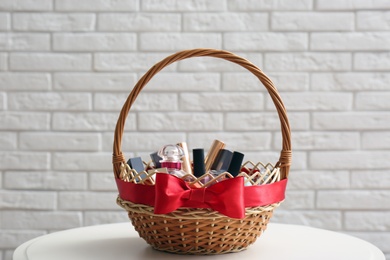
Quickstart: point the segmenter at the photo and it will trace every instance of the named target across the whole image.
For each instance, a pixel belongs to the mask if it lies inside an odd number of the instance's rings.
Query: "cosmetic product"
[[[159,157],[157,152],[153,152],[155,153],[150,154],[150,157],[156,169],[159,168],[161,168],[161,162],[160,164],[161,157]]]
[[[200,149],[193,149],[193,160],[194,176],[198,178],[205,174],[206,173],[204,159],[204,149],[198,148]]]
[[[218,154],[211,168],[211,169],[205,174],[210,176],[211,178],[205,183],[204,184],[205,187],[208,187],[216,183],[224,180],[228,178],[234,178],[231,174],[227,172],[232,156],[232,152],[228,150],[222,149],[221,149]]]
[[[127,163],[130,167],[131,168],[135,170],[139,173],[143,171],[144,171],[144,167],[143,162],[141,158],[142,157],[137,157],[133,158],[130,158],[127,162]]]
[[[200,149],[193,149],[193,170],[194,176],[198,179],[197,181],[192,183],[192,187],[200,188],[213,179],[213,176],[208,173],[209,174],[206,174],[204,160],[204,149],[198,148]]]
[[[181,170],[182,161],[180,159],[184,156],[184,152],[182,148],[180,146],[176,145],[166,145],[159,150],[158,154],[162,159],[161,161],[160,159],[161,166],[167,168],[169,174],[171,174],[183,179],[184,180],[188,182],[194,181],[195,179],[193,176]]]
[[[240,173],[244,156],[245,155],[239,152],[235,151],[234,150],[232,157],[229,167],[227,171],[234,177],[235,177]]]
[[[177,144],[178,145],[183,149],[184,155],[181,159],[182,161],[182,170],[189,174],[193,174],[192,171],[190,159],[188,149],[186,142],[182,142]]]
[[[139,174],[139,178],[142,180],[146,179],[147,177],[148,176],[144,173],[141,173],[145,171],[142,159],[140,158],[142,157],[133,157],[135,158],[130,158],[127,162],[131,169],[133,169]],[[136,180],[138,183],[137,177]]]
[[[233,155],[231,151],[225,149],[221,149],[218,154],[216,158],[211,167],[210,173],[215,176],[219,175],[221,173],[228,171],[229,166]]]
[[[222,143],[224,142],[218,140],[214,140],[211,146],[205,159],[205,166],[206,172],[210,170],[212,166],[212,165],[216,158],[220,150],[225,148],[225,143]]]

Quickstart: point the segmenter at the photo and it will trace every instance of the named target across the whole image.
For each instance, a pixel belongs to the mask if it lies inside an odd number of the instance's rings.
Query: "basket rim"
[[[116,179],[119,195],[122,200],[131,202],[131,204],[138,204],[150,207],[157,214],[166,214],[174,211],[180,208],[199,208],[212,209],[224,215],[241,219],[245,217],[245,212],[246,208],[255,207],[264,207],[271,204],[277,203],[285,199],[285,192],[287,184],[287,179],[280,180],[269,184],[248,186],[244,186],[244,177],[238,177],[221,181],[209,187],[201,188],[190,187],[184,180],[172,175],[164,173],[157,173],[155,185],[148,185],[126,182],[120,179]]]
[[[154,214],[154,207],[147,205],[134,203],[130,201],[122,199],[118,194],[116,201],[118,205],[124,209],[129,212],[130,211],[149,215],[151,216],[167,218],[192,219],[197,219],[201,218],[206,219],[212,219],[221,218],[234,219],[211,209],[197,208],[190,208],[184,207],[176,210],[167,214]],[[278,207],[285,200],[263,206],[251,207],[245,207],[245,216],[261,214],[263,212],[268,211],[272,211]]]

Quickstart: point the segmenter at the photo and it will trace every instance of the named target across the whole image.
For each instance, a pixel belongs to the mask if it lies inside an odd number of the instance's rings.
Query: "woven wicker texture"
[[[265,207],[247,208],[245,219],[233,219],[220,214],[215,211],[204,209],[181,208],[169,214],[161,215],[154,215],[153,208],[145,205],[135,204],[125,201],[118,197],[117,202],[120,206],[127,210],[132,223],[136,230],[143,239],[155,249],[173,253],[186,254],[219,254],[242,251],[255,242],[265,229],[273,213],[273,209],[279,205],[279,203],[269,205]]]
[[[180,208],[168,214],[154,214],[154,208],[146,205],[135,204],[118,198],[116,203],[128,211],[129,218],[141,237],[155,249],[180,254],[219,254],[242,251],[255,242],[265,229],[272,215],[273,211],[280,203],[252,208],[246,208],[245,219],[232,219],[210,209]],[[154,75],[173,62],[193,57],[202,57],[207,56],[219,58],[235,63],[245,68],[257,77],[266,88],[274,103],[279,116],[282,136],[282,148],[279,159],[275,165],[259,163],[255,164],[248,162],[249,168],[258,170],[258,172],[241,173],[251,184],[259,184],[270,183],[287,178],[291,163],[291,151],[290,128],[285,108],[277,90],[270,79],[258,68],[247,60],[227,51],[210,49],[194,49],[182,51],[167,57],[152,67],[136,84],[123,106],[116,125],[113,148],[113,169],[115,177],[130,181],[141,181],[139,185],[154,184],[152,177],[153,173],[149,175],[149,180],[140,180],[140,174],[129,168],[122,153],[121,146],[125,123],[129,110],[143,88],[151,79]]]
[[[274,167],[271,163],[264,164],[260,162],[256,163],[256,164],[250,161],[246,161],[242,166],[242,172],[237,175],[245,177],[245,183],[252,185],[259,185],[273,183],[281,179],[279,167]],[[127,182],[131,182],[141,184],[146,184],[151,185],[155,184],[154,176],[157,171],[154,171],[151,162],[145,163],[144,161],[145,169],[151,169],[151,170],[138,173],[136,170],[130,168],[128,164],[121,163],[119,178]],[[193,177],[194,181],[189,182],[190,186],[194,186],[195,183],[199,187],[206,187],[214,183],[219,179],[227,177],[228,178],[232,178],[232,174],[226,172],[216,176],[207,173],[197,179],[192,175],[187,175],[183,176],[184,180],[187,176]],[[206,182],[201,181],[206,178],[210,181]]]

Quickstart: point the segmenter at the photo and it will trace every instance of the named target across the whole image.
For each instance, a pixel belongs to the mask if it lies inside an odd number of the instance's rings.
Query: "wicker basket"
[[[122,198],[120,187],[121,181],[119,177],[123,171],[131,174],[132,178],[137,177],[140,173],[129,171],[124,157],[121,150],[122,137],[126,118],[131,107],[140,92],[153,76],[169,64],[186,58],[209,56],[224,59],[242,66],[254,74],[265,86],[274,103],[280,119],[283,140],[280,157],[275,166],[271,166],[271,171],[277,176],[268,183],[286,181],[289,172],[291,161],[291,151],[290,128],[285,108],[277,90],[270,79],[258,68],[247,60],[227,51],[210,49],[194,49],[179,52],[168,57],[153,66],[137,83],[123,106],[116,125],[113,149],[113,168],[120,195],[117,200],[118,204],[126,210],[132,223],[140,236],[155,249],[180,254],[219,254],[242,251],[255,242],[265,229],[273,213],[273,209],[279,205],[281,201],[274,203],[245,208],[245,217],[241,219],[231,218],[209,208],[180,208],[168,214],[154,214],[154,206],[131,202]],[[134,184],[130,187],[151,189],[154,185]],[[261,166],[266,168],[270,165],[254,164],[250,167],[252,171]]]

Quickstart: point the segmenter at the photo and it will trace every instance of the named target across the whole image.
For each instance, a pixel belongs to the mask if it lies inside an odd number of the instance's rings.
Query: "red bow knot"
[[[183,193],[183,198],[186,199],[193,201],[199,202],[201,203],[205,202],[205,200],[206,188],[197,188],[195,189],[190,189],[188,193],[188,189],[187,191]]]
[[[181,207],[198,208],[210,208],[229,217],[241,219],[245,217],[244,190],[244,184],[243,177],[237,177],[219,182],[209,187],[203,188],[192,188],[183,180],[175,176],[163,173],[157,173],[156,175],[154,213],[157,214],[167,214]]]

